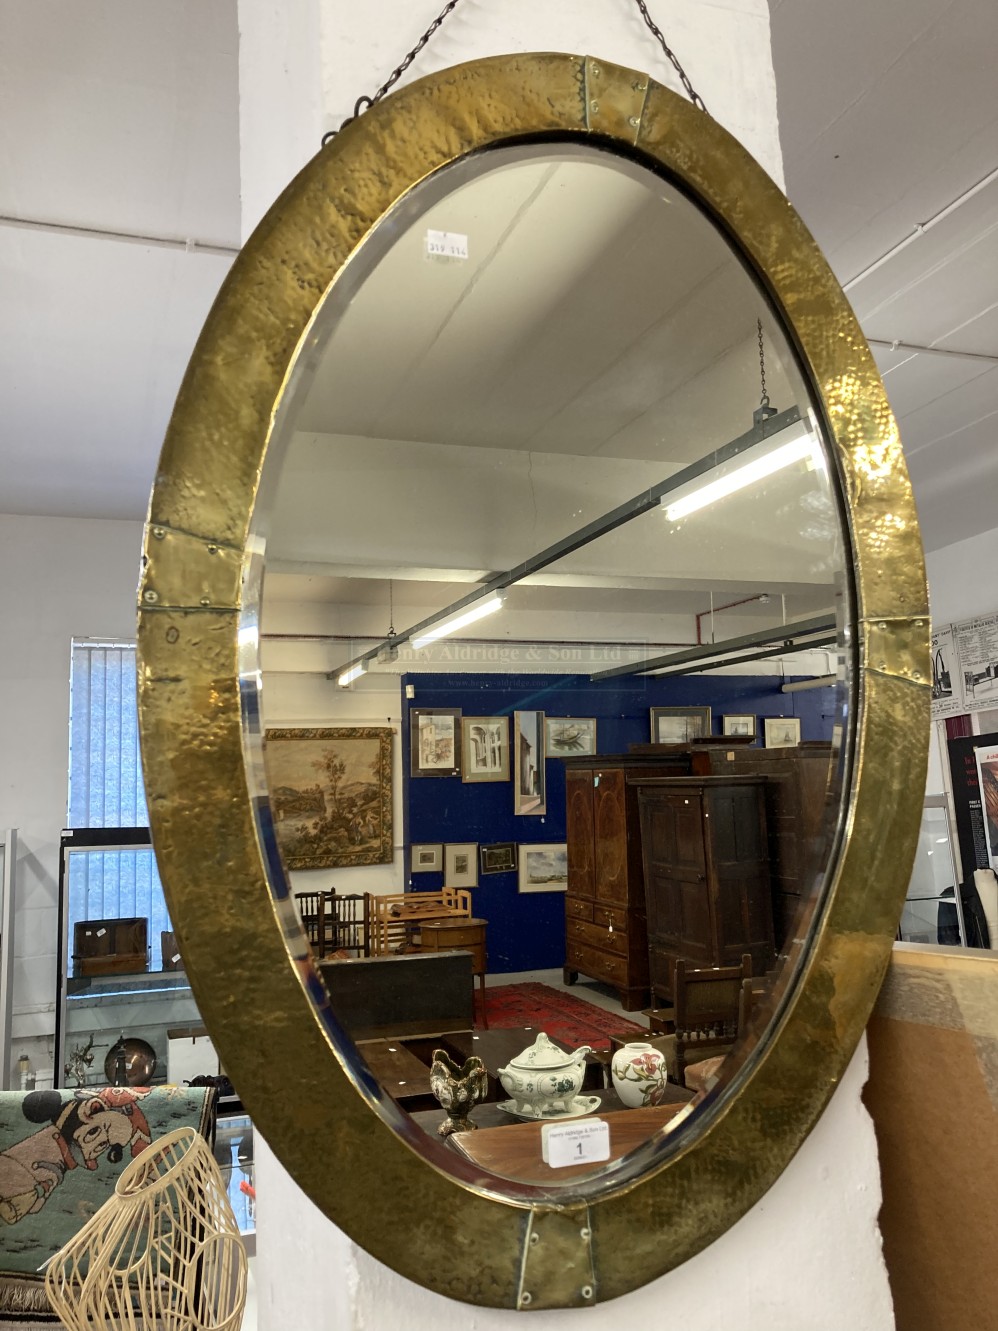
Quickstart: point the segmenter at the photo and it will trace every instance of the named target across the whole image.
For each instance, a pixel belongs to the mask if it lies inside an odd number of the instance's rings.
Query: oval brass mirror
[[[895,932],[917,827],[928,727],[928,625],[919,536],[896,429],[871,358],[845,299],[800,222],[765,174],[718,125],[643,74],[575,56],[531,55],[474,62],[412,84],[355,121],[288,186],[240,255],[207,322],[178,398],[151,504],[140,596],[140,715],[151,824],[165,889],[200,1009],[253,1119],[304,1190],[362,1246],[412,1279],[456,1299],[503,1307],[582,1306],[626,1292],[682,1262],[733,1223],[777,1177],[821,1112],[865,1025]],[[646,795],[688,799],[661,764],[693,697],[661,672],[711,663],[700,645],[678,656],[661,624],[685,592],[729,586],[782,602],[767,631],[728,634],[726,658],[802,645],[829,650],[834,679],[812,741],[822,745],[824,803],[796,909],[768,939],[749,921],[722,943],[772,971],[753,1040],[740,1042],[717,1087],[676,1131],[657,1129],[622,1159],[565,1180],[488,1167],[426,1133],[375,1078],[338,1022],[291,902],[289,832],[306,866],[311,845],[333,837],[343,863],[389,863],[417,888],[356,773],[337,755],[341,799],[291,788],[261,734],[276,721],[360,726],[379,664],[399,683],[398,643],[407,649],[417,700],[401,714],[418,741],[420,689],[429,713],[447,711],[432,672],[480,673],[492,649],[522,674],[517,702],[480,708],[478,731],[468,728],[468,777],[512,752],[511,813],[544,888],[566,825],[547,813],[542,711],[560,718],[563,747],[586,742],[557,676],[582,676],[597,719],[621,750],[636,738],[613,712],[624,682],[640,681],[651,726]],[[279,630],[303,578],[333,584],[340,632],[323,634],[333,677],[309,716],[287,714],[261,666],[259,613]],[[506,593],[502,627],[477,654],[420,645],[421,636],[496,592]],[[573,893],[581,932],[565,972],[586,972],[614,924],[612,904]],[[525,920],[550,918],[552,893],[506,902],[516,927],[488,922],[507,971]],[[402,589],[378,630],[350,611],[358,579],[370,608],[391,584]],[[693,520],[689,499],[720,480],[725,501]],[[441,839],[412,798],[407,842]],[[728,739],[697,779],[723,784]],[[620,978],[625,1011],[637,1006],[641,974]],[[529,676],[557,658],[564,663],[532,691]],[[387,742],[398,772],[411,761],[396,736]],[[751,491],[736,476],[756,462]],[[401,636],[386,630],[410,606]],[[771,722],[794,712],[766,704]]]

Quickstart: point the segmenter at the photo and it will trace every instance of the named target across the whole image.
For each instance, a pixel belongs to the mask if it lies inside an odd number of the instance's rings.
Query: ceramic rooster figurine
[[[488,1075],[482,1060],[477,1056],[470,1057],[459,1067],[442,1048],[433,1052],[430,1073],[430,1086],[435,1097],[448,1115],[437,1130],[443,1138],[451,1134],[475,1130],[478,1125],[468,1119],[471,1109],[488,1094]]]

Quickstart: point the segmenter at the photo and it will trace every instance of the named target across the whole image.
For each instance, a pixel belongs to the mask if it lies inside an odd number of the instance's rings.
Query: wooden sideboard
[[[656,1000],[671,1001],[675,963],[681,958],[694,968],[738,965],[744,952],[751,954],[754,974],[763,975],[774,963],[774,944],[771,886],[765,801],[765,776],[725,776],[656,778],[632,772],[627,783],[637,799],[643,855],[651,988]]]
[[[647,1005],[649,982],[645,897],[637,793],[628,783],[628,777],[663,777],[688,773],[691,765],[688,749],[644,755],[602,755],[564,759],[566,778],[568,881],[566,897],[566,935],[565,982],[572,985],[581,973],[616,988],[624,1010],[633,1011]]]

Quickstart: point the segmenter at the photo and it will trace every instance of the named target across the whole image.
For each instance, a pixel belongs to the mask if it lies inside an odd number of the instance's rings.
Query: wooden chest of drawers
[[[566,759],[568,882],[566,898],[566,941],[565,982],[571,984],[582,974],[615,987],[625,1010],[632,1011],[648,1005],[648,949],[637,793],[627,785],[627,775],[664,776],[689,772],[689,754],[592,756]]]

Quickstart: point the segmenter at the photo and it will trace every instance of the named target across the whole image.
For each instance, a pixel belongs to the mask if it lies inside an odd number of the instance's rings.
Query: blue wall
[[[443,874],[409,874],[409,844],[452,842],[562,842],[566,838],[564,765],[557,757],[546,760],[547,815],[514,815],[512,782],[463,783],[460,777],[410,777],[409,709],[459,707],[464,715],[510,715],[516,710],[541,710],[551,716],[597,717],[597,752],[626,754],[629,744],[649,742],[651,706],[711,705],[714,734],[720,734],[722,713],[756,714],[761,738],[764,716],[799,716],[802,740],[828,740],[833,725],[834,689],[824,688],[789,694],[781,693],[782,678],[774,676],[699,676],[665,679],[635,676],[593,683],[586,675],[411,674],[403,677],[403,799],[407,809],[406,882],[411,890],[432,890],[443,885]],[[473,895],[473,911],[488,920],[489,971],[498,973],[562,967],[564,959],[564,902],[562,892],[519,894],[517,873],[481,876]],[[405,699],[405,685],[413,686],[414,698]]]

